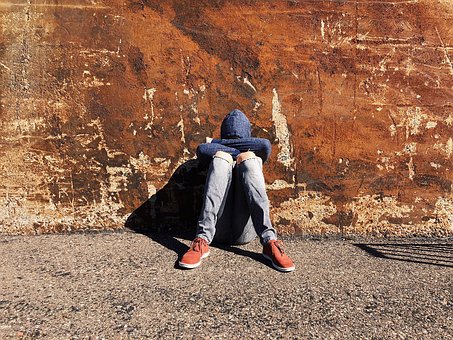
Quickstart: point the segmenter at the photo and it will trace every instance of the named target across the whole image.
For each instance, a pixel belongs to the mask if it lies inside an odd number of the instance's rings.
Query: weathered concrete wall
[[[190,162],[172,177],[176,169],[193,157],[197,145],[208,136],[217,136],[223,115],[235,107],[245,111],[252,121],[255,135],[271,139],[275,148],[265,171],[274,220],[280,231],[300,233],[369,233],[377,235],[446,235],[453,226],[452,166],[453,154],[453,4],[450,0],[352,1],[294,1],[221,0],[211,1],[89,0],[13,0],[0,2],[1,29],[0,42],[0,165],[0,232],[42,232],[123,227],[126,217],[149,198],[154,211],[167,212],[167,216],[186,210],[180,206],[199,206],[199,200],[193,197],[204,181],[196,176],[192,192],[181,187],[194,165]],[[184,217],[176,214],[173,219],[179,224]]]

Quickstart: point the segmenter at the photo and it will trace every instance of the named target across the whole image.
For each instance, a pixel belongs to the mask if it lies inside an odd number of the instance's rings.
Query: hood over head
[[[251,125],[248,119],[245,114],[241,111],[236,109],[227,114],[222,123],[221,128],[221,138],[224,139],[251,138]]]

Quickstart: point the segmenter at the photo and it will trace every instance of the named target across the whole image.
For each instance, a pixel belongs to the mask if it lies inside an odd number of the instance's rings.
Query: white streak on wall
[[[450,113],[448,117],[445,121],[445,123],[449,126],[451,126],[453,123],[453,117]]]
[[[392,137],[396,136],[397,130],[397,129],[396,125],[392,124],[389,128],[390,134]]]
[[[323,20],[321,20],[321,32],[322,40],[324,40],[325,36],[325,25]]]
[[[429,121],[428,123],[427,121],[425,128],[427,129],[431,129],[436,127],[437,126],[437,122]]]
[[[185,139],[184,126],[184,122],[183,117],[184,116],[180,115],[180,120],[177,125],[177,127],[179,127],[181,134],[181,142],[185,143]]]
[[[0,62],[0,66],[1,66],[8,70],[9,71],[11,71],[11,69],[4,64]]]
[[[244,84],[245,84],[251,87],[255,93],[257,91],[254,85],[249,81],[247,75],[246,78],[245,76],[243,80]]]
[[[409,161],[408,163],[409,179],[412,180],[414,179],[415,173],[415,169],[413,161],[413,157],[411,156]]]
[[[286,117],[282,113],[281,106],[276,89],[274,87],[273,91],[272,108],[272,118],[276,131],[276,136],[278,140],[278,144],[280,150],[277,156],[277,160],[281,163],[287,167],[291,166],[294,160],[291,156],[290,134],[287,123]]]
[[[453,153],[453,139],[451,138],[450,137],[446,144],[445,150],[448,157],[449,159]]]
[[[157,90],[155,88],[151,88],[149,89],[145,89],[145,91],[143,96],[144,102],[149,101],[151,109],[151,120],[150,124],[152,125],[154,120],[155,115],[154,112],[154,106],[153,101],[154,95]],[[146,120],[148,116],[146,114],[145,118]]]
[[[198,124],[199,125],[201,124],[201,120],[200,120],[198,112],[197,101],[195,100],[191,105],[190,107],[192,112],[194,112],[195,113],[194,122]]]

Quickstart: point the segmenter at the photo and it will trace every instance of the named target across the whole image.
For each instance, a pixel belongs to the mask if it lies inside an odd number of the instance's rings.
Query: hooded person
[[[283,251],[282,242],[277,240],[277,234],[271,223],[269,211],[269,203],[265,188],[265,183],[262,169],[263,163],[269,158],[271,151],[271,143],[266,139],[251,137],[251,125],[245,114],[239,110],[232,110],[224,119],[221,126],[221,139],[214,139],[209,143],[200,144],[197,150],[197,157],[201,163],[209,165],[206,181],[202,208],[198,221],[196,236],[189,249],[183,256],[179,262],[180,267],[190,269],[198,267],[203,259],[210,255],[209,245],[212,241],[231,244],[244,244],[250,242],[258,235],[263,246],[263,256],[271,262],[274,268],[283,272],[293,271],[295,267],[293,262]]]
[[[237,156],[242,152],[250,151],[253,152],[265,162],[269,157],[271,153],[271,144],[269,140],[261,138],[257,138],[251,137],[251,125],[249,120],[243,112],[236,109],[227,114],[222,123],[221,128],[221,139],[212,139],[211,143],[201,143],[197,149],[197,157],[201,163],[208,164],[219,150],[229,154],[236,160]]]

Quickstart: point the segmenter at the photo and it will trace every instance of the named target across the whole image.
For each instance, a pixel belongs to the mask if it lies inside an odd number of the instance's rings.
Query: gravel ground
[[[116,233],[30,236],[0,236],[1,287],[0,298],[0,338],[166,338],[390,338],[453,338],[453,240],[369,240],[363,241],[341,240],[285,239],[286,249],[296,263],[296,272],[283,274],[273,270],[259,255],[261,248],[257,241],[242,247],[218,248],[212,247],[211,256],[196,270],[180,270],[175,266],[178,255],[186,249],[189,241],[168,236],[149,237],[131,232]]]

